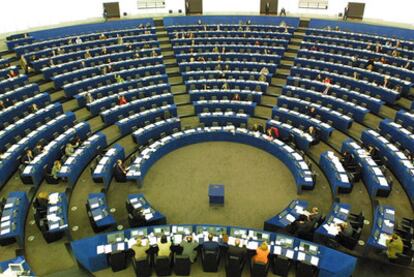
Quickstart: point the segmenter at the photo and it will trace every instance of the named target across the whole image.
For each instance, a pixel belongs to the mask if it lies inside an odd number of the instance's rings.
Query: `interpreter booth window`
[[[328,0],[299,0],[299,8],[317,9],[328,9]]]
[[[137,3],[138,9],[144,9],[161,8],[165,8],[165,0],[138,0]]]

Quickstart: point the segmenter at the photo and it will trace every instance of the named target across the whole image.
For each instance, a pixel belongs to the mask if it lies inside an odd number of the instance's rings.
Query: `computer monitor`
[[[289,208],[292,209],[297,205],[297,200],[292,201],[289,205]]]
[[[153,232],[155,236],[157,236],[168,235],[170,232],[170,226],[164,225],[162,226],[158,226],[153,228]]]
[[[137,229],[131,230],[131,239],[132,237],[137,238],[146,237],[147,235],[147,229],[145,228],[141,228]]]
[[[181,234],[190,235],[192,232],[192,226],[187,226],[173,225],[171,228],[171,232],[177,234]]]
[[[232,228],[230,233],[231,235],[232,236],[240,238],[245,237],[247,237],[247,230],[244,229]]]
[[[304,252],[308,253],[312,255],[317,255],[318,253],[318,247],[317,245],[302,241],[300,243],[299,250],[303,251]]]
[[[8,266],[9,269],[13,272],[20,273],[24,272],[24,268],[23,265],[24,261],[23,261],[19,263],[10,263]]]
[[[279,245],[285,248],[293,248],[293,244],[294,242],[293,238],[287,236],[281,235],[277,235],[276,238],[276,245]]]
[[[118,232],[110,234],[107,235],[107,240],[108,244],[112,244],[117,242],[121,242],[124,241],[125,237],[124,236],[124,232],[122,231],[120,232]]]
[[[215,236],[218,236],[224,233],[226,233],[226,228],[217,226],[197,226],[196,230],[198,234],[205,232],[207,232]]]

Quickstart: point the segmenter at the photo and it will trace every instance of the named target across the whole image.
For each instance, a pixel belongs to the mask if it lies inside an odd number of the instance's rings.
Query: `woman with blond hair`
[[[253,261],[256,263],[260,263],[267,264],[268,262],[268,258],[270,251],[268,246],[266,242],[262,242],[262,243],[256,250],[256,254],[253,258]]]

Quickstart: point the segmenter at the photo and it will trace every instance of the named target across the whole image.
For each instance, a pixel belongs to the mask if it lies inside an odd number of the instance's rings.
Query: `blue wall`
[[[414,30],[407,29],[395,27],[381,26],[362,23],[357,23],[342,21],[331,20],[315,19],[311,19],[309,26],[311,28],[324,28],[328,26],[333,28],[337,26],[342,30],[362,33],[375,34],[384,36],[393,37],[410,40],[414,40]]]
[[[154,27],[154,23],[152,18],[147,18],[143,19],[123,20],[99,23],[78,25],[71,26],[51,29],[44,30],[32,32],[29,34],[36,39],[34,40],[43,40],[48,39],[68,36],[75,35],[79,35],[83,33],[100,32],[114,30],[118,29],[135,28],[140,24],[145,24],[149,23]]]
[[[252,24],[277,25],[279,25],[282,20],[290,26],[295,27],[299,26],[299,18],[291,17],[264,16],[178,16],[176,17],[168,17],[164,18],[164,26],[177,25],[184,25],[197,24],[198,20],[200,20],[204,23],[209,24],[238,24],[240,20],[244,22],[250,20]]]

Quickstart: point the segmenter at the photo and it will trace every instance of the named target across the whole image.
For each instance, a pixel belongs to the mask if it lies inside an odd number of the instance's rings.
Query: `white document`
[[[307,255],[303,252],[298,252],[297,259],[297,260],[301,261],[305,260],[306,256]]]
[[[103,245],[98,245],[97,248],[97,254],[103,254],[105,251],[105,246]]]
[[[292,215],[291,214],[287,214],[286,217],[287,220],[292,223],[293,222],[297,219]]]
[[[313,256],[312,255],[310,262],[312,265],[317,266],[318,266],[319,261],[319,257]]]
[[[274,246],[273,253],[276,255],[280,255],[282,252],[282,248],[279,246]]]
[[[294,253],[294,251],[289,249],[286,251],[286,257],[290,259],[293,259]]]

